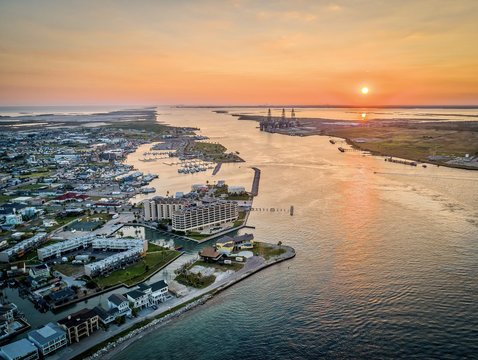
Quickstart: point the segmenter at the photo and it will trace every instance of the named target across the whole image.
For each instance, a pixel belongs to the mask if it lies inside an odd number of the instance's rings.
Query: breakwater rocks
[[[147,324],[128,333],[124,336],[114,341],[109,343],[104,347],[95,353],[88,357],[83,358],[86,360],[91,360],[100,358],[104,357],[114,349],[124,343],[131,339],[136,337],[141,334],[152,330],[160,326],[170,320],[196,307],[205,303],[214,296],[211,294],[207,294],[192,302],[173,312],[159,318],[153,320]]]

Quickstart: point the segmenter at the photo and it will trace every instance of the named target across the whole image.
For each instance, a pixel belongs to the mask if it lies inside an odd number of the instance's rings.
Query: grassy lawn
[[[71,276],[76,274],[83,273],[83,265],[75,265],[67,263],[63,264],[58,264],[53,266],[53,270],[57,271],[67,276]]]
[[[39,172],[34,172],[30,174],[26,175],[21,175],[20,178],[34,178],[47,177],[51,175],[52,173],[52,171],[41,171]]]
[[[18,187],[17,190],[25,190],[25,191],[29,190],[34,191],[32,190],[37,190],[41,188],[48,187],[48,185],[42,184],[26,184],[28,185],[23,185]]]
[[[259,242],[255,242],[253,249],[254,254],[257,255],[261,256],[265,259],[267,260],[271,258],[272,257],[278,256],[286,252],[286,250],[282,248],[278,248],[264,243]]]
[[[147,252],[154,252],[166,250],[164,247],[157,245],[153,243],[149,242],[148,244],[148,248]]]
[[[0,196],[0,204],[7,203],[10,199],[14,198],[13,196],[1,195]]]
[[[239,270],[243,268],[244,264],[240,263],[225,264],[213,263],[205,262],[199,260],[192,264],[191,268],[197,265],[200,266],[208,267],[216,269],[218,271],[224,272],[228,270],[238,271]]]
[[[200,289],[204,288],[210,285],[215,281],[216,277],[213,275],[207,276],[203,276],[199,274],[189,273],[187,274],[182,274],[178,275],[175,279],[177,282],[186,286],[189,286]]]
[[[229,194],[226,198],[226,200],[245,200],[243,201],[251,200],[252,198],[252,196],[246,193],[242,194]]]
[[[113,272],[106,277],[99,277],[94,279],[100,288],[107,288],[123,283],[126,285],[132,285],[145,279],[162,267],[178,255],[180,252],[173,250],[165,250],[159,252],[149,253],[139,262],[125,269],[121,269]]]

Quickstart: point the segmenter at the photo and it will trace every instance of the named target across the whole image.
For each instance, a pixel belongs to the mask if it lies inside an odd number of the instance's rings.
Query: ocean
[[[122,359],[224,359],[239,358],[262,359],[373,358],[477,358],[478,351],[478,172],[431,166],[422,168],[384,162],[382,157],[366,156],[360,152],[340,153],[327,137],[314,136],[302,138],[260,132],[254,121],[239,121],[228,114],[214,112],[210,109],[158,107],[158,120],[175,126],[195,126],[201,128],[201,134],[226,146],[229,151],[238,151],[246,163],[224,165],[215,178],[209,173],[178,175],[175,168],[159,162],[147,163],[138,161],[150,145],[142,147],[127,159],[140,170],[160,174],[152,184],[160,194],[188,191],[192,184],[224,179],[231,185],[243,185],[250,189],[253,165],[262,169],[260,188],[249,221],[256,240],[291,245],[298,251],[294,259],[267,269],[226,290],[207,303],[138,340],[115,358]],[[474,115],[478,110],[462,109],[380,109],[381,117],[423,117],[464,119],[463,114]],[[317,117],[351,120],[364,109],[306,109]],[[265,108],[224,109],[234,113],[265,114]],[[295,208],[294,217],[285,212],[292,204]]]

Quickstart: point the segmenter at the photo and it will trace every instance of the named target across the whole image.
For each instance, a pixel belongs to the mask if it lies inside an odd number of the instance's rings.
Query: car
[[[158,308],[158,306],[157,305],[153,305],[152,308],[153,310],[157,310]]]

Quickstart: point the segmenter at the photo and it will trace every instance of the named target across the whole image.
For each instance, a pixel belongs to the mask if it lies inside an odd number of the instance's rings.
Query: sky
[[[290,1],[231,0],[83,1],[0,1],[0,105],[190,104],[195,105],[315,104],[320,105],[478,105],[478,0],[396,0]],[[360,91],[365,86],[370,89],[366,96]]]

